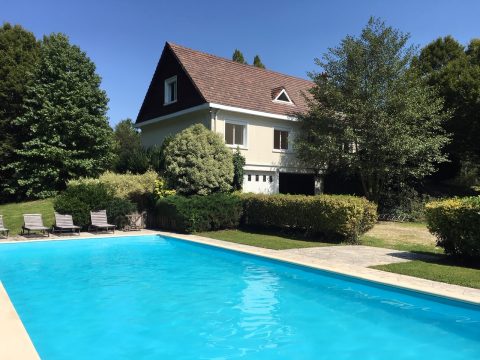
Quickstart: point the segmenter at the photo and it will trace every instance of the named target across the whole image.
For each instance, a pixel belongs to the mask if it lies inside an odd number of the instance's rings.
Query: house
[[[166,137],[176,133],[196,123],[200,123],[223,136],[226,145],[234,149],[239,148],[246,160],[243,188],[244,192],[265,193],[295,193],[312,194],[321,192],[321,182],[313,170],[301,165],[295,158],[292,149],[292,142],[298,125],[294,114],[308,110],[304,96],[314,83],[307,80],[243,64],[167,42],[164,48],[136,121],[136,126],[141,129],[142,142],[146,147],[161,144]]]

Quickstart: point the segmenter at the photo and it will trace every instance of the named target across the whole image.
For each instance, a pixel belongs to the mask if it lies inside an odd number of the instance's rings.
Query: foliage
[[[143,173],[147,171],[149,167],[149,159],[141,144],[140,134],[136,128],[135,128],[131,119],[126,119],[121,121],[116,125],[114,130],[115,146],[116,159],[114,167],[115,171],[119,173],[125,173],[129,172],[137,174],[138,173]]]
[[[186,195],[190,195],[194,194],[205,195],[217,192],[223,192],[230,191],[234,173],[233,168],[233,156],[231,151],[224,143],[221,136],[207,129],[202,124],[195,124],[179,133],[173,138],[165,149],[165,175],[169,184],[172,188],[176,189],[179,194]]]
[[[71,214],[75,224],[85,229],[90,223],[90,211],[93,211],[106,209],[109,222],[123,228],[126,222],[126,215],[136,211],[136,206],[129,200],[116,197],[112,188],[104,184],[98,183],[81,183],[79,184],[70,184],[64,192],[56,197],[54,201],[54,208],[56,212],[64,214]]]
[[[219,193],[203,196],[195,195],[187,197],[177,195],[165,197],[158,200],[155,211],[154,218],[154,225],[172,230],[189,233],[194,232],[233,228],[238,227],[242,211],[242,204],[240,199],[236,195]]]
[[[395,219],[400,219],[403,221],[423,221],[425,217],[425,204],[429,199],[428,195],[421,194],[413,187],[402,184],[394,187],[389,184],[384,190],[380,196],[379,212],[382,214],[386,214]]]
[[[10,180],[14,173],[14,169],[5,169],[4,165],[10,163],[15,160],[15,155],[14,150],[18,147],[22,140],[23,135],[27,129],[15,128],[12,124],[14,119],[24,114],[24,99],[27,89],[31,84],[33,80],[32,72],[38,60],[39,49],[39,45],[33,34],[18,25],[13,26],[8,23],[4,23],[0,30],[0,196],[0,203],[10,199],[15,199],[14,194],[8,194],[3,191],[5,186],[9,186]]]
[[[247,63],[244,58],[243,54],[240,50],[236,49],[235,49],[233,54],[232,56],[232,60],[239,63],[243,64],[247,64]]]
[[[373,227],[377,220],[376,205],[363,198],[350,196],[330,195],[309,196],[297,195],[249,195],[242,195],[244,211],[243,220],[244,225],[266,228],[288,228],[322,235],[329,240],[343,240],[349,242],[357,242],[359,236]]]
[[[253,62],[253,66],[260,68],[265,69],[265,66],[262,62],[259,56],[260,55],[255,55]]]
[[[156,190],[158,176],[156,172],[151,169],[143,174],[133,174],[129,173],[125,174],[119,174],[109,171],[105,172],[98,178],[82,178],[69,181],[68,186],[74,186],[83,184],[87,185],[92,184],[102,184],[111,189],[116,197],[123,199],[127,199],[137,204],[137,207],[141,210],[151,207]]]
[[[310,90],[309,111],[305,114],[299,114],[300,130],[295,142],[295,147],[298,157],[308,165],[317,169],[346,169],[359,174],[365,196],[378,203],[380,196],[387,185],[414,183],[435,171],[435,165],[445,160],[441,150],[448,140],[441,126],[447,115],[442,112],[443,104],[433,89],[427,86],[408,66],[414,53],[414,48],[407,46],[408,36],[372,17],[359,37],[347,36],[338,47],[332,48],[323,56],[323,60],[316,59],[316,63],[324,69],[325,73],[311,73],[315,86]]]
[[[95,66],[81,49],[69,43],[68,38],[62,34],[54,34],[43,38],[40,51],[40,59],[34,70],[34,82],[28,86],[25,98],[25,114],[15,119],[13,123],[16,129],[29,129],[23,134],[22,145],[16,151],[16,160],[3,166],[8,170],[15,171],[7,191],[28,198],[41,198],[49,196],[64,188],[68,180],[82,176],[96,176],[110,167],[112,158],[112,132],[106,116],[108,98],[104,91],[100,89],[100,78],[95,72]]]
[[[161,198],[169,196],[176,195],[176,191],[171,189],[168,189],[165,180],[161,178],[158,178],[155,182],[155,188],[154,192],[156,196],[156,197]]]
[[[426,205],[426,215],[429,231],[437,237],[437,245],[444,248],[447,255],[455,256],[470,259],[480,259],[480,234],[478,230],[480,229],[480,196],[475,197],[455,198],[431,202]]]
[[[439,175],[440,179],[452,178],[461,172],[470,171],[470,169],[461,169],[467,164],[480,163],[480,143],[478,139],[480,135],[480,52],[480,39],[473,39],[468,46],[467,50],[452,37],[448,36],[436,40],[424,47],[418,57],[413,62],[414,67],[418,70],[429,84],[436,87],[445,101],[445,109],[451,112],[452,116],[444,125],[445,130],[452,135],[452,143],[445,149],[452,164],[444,167]]]
[[[243,184],[244,171],[244,167],[246,162],[245,158],[241,153],[239,148],[237,147],[236,151],[233,154],[233,165],[234,169],[233,184],[232,183],[233,190],[239,191],[242,190]]]

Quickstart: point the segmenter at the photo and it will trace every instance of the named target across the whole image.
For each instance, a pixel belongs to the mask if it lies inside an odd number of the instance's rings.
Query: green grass
[[[317,241],[313,239],[308,239],[298,236],[280,234],[252,232],[245,230],[219,230],[221,231],[216,231],[197,233],[198,235],[215,239],[265,248],[279,250],[297,248],[315,247],[324,246],[331,246],[336,244]]]
[[[0,215],[3,215],[5,228],[6,227],[10,230],[10,235],[16,235],[20,233],[23,222],[23,214],[34,213],[39,213],[43,215],[44,225],[48,227],[52,225],[54,221],[53,199],[43,199],[45,200],[40,200],[18,203],[13,203],[0,205]]]
[[[372,236],[364,235],[360,237],[360,244],[362,245],[376,247],[386,248],[403,251],[408,251],[422,253],[443,254],[443,249],[435,246],[436,245],[431,245],[415,243],[405,242],[398,241],[394,243],[388,242],[381,238],[376,237]]]
[[[480,289],[480,269],[466,267],[452,262],[442,257],[435,261],[423,261],[417,260],[400,263],[374,266],[372,268],[395,273],[407,275],[452,284],[470,287]]]

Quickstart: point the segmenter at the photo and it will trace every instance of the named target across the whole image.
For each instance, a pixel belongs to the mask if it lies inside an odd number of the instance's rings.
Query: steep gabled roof
[[[313,82],[307,80],[252,66],[242,64],[223,58],[191,49],[171,43],[167,43],[199,91],[207,102],[251,110],[284,115],[290,115],[296,112],[303,112],[307,110],[307,105],[302,93],[308,95],[308,90],[313,86]],[[285,89],[289,97],[295,105],[272,102],[272,93],[279,89]]]

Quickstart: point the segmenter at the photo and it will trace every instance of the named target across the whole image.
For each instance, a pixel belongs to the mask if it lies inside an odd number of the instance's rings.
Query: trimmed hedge
[[[240,199],[236,195],[222,193],[203,196],[197,195],[186,197],[179,195],[168,196],[157,201],[154,213],[150,218],[150,226],[163,228],[176,231],[190,233],[195,232],[215,230],[231,228],[238,228],[242,212],[242,204]]]
[[[91,222],[90,217],[90,211],[106,209],[109,223],[115,224],[121,229],[126,223],[126,215],[136,211],[136,207],[134,203],[126,199],[119,198],[115,196],[113,191],[110,187],[103,184],[85,184],[69,185],[65,191],[54,199],[54,208],[56,212],[63,214],[71,214],[76,225],[80,226],[85,230]]]
[[[363,198],[351,196],[333,195],[305,196],[301,195],[261,195],[247,194],[241,196],[243,200],[244,215],[243,220],[244,225],[268,228],[285,228],[323,235],[326,239],[353,242],[357,242],[359,236],[373,227],[377,220],[377,206]]]
[[[446,254],[467,259],[480,259],[480,196],[475,197],[457,198],[431,202],[426,205],[426,212],[427,224],[429,231],[437,237],[437,245],[444,248]]]

